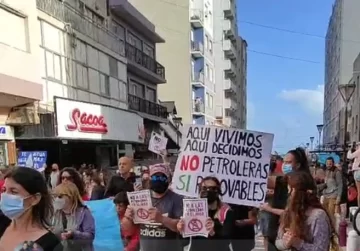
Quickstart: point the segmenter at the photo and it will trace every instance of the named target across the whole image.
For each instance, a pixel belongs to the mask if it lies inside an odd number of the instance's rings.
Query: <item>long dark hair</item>
[[[66,167],[60,171],[60,177],[58,181],[58,185],[62,182],[61,178],[63,173],[66,172],[68,172],[72,179],[72,182],[75,184],[78,189],[81,196],[87,195],[86,194],[86,192],[84,183],[79,172],[77,172],[77,170],[71,167]]]
[[[203,179],[200,183],[199,186],[199,190],[201,193],[201,188],[202,184],[206,181],[212,181],[216,184],[217,190],[217,191],[219,195],[216,201],[217,201],[217,207],[220,208],[222,204],[222,202],[220,198],[221,192],[221,184],[220,182],[216,177],[212,176],[208,176],[204,178]]]
[[[39,202],[33,207],[31,212],[32,216],[32,221],[38,224],[47,229],[51,226],[50,220],[53,215],[54,211],[52,202],[52,198],[50,194],[45,180],[42,174],[34,169],[25,167],[15,167],[5,175],[5,179],[10,178],[20,185],[31,195],[40,194],[41,197]]]
[[[304,149],[299,147],[292,150],[288,151],[288,154],[290,154],[294,156],[295,160],[298,165],[298,167],[293,167],[295,168],[299,171],[308,171],[310,174],[310,170],[308,160]]]
[[[314,186],[314,181],[310,173],[305,171],[298,171],[290,174],[288,181],[288,183],[293,190],[294,188],[294,194],[290,195],[287,206],[284,212],[281,217],[280,223],[280,227],[282,230],[289,229],[296,236],[301,239],[306,239],[308,236],[308,229],[306,226],[307,215],[306,214],[307,210],[310,208],[322,209],[328,215],[329,223],[331,228],[331,232],[334,232],[334,227],[333,227],[331,218],[327,212],[323,207],[320,202],[319,198],[317,196],[316,191],[313,190]]]

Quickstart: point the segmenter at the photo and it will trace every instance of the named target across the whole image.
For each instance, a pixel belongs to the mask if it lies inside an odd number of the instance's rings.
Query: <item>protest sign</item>
[[[184,238],[195,236],[199,236],[208,237],[208,232],[206,229],[206,221],[208,217],[208,208],[207,199],[183,199],[183,214],[184,226],[184,230],[182,234]]]
[[[155,153],[160,155],[162,151],[166,150],[166,148],[168,140],[167,138],[155,132],[152,132],[151,137],[149,143],[148,150]]]
[[[193,197],[198,197],[199,189],[199,185],[204,177],[209,176],[214,176],[218,178],[221,183],[222,201],[229,203],[258,207],[265,199],[267,188],[267,179],[269,172],[270,157],[273,141],[273,134],[213,126],[187,125],[183,129],[183,137],[181,151],[176,164],[174,175],[172,181],[172,187],[173,191],[184,196]]]
[[[103,199],[105,200],[100,200],[86,201],[85,204],[90,210],[95,220],[95,229],[96,235],[93,243],[94,245],[94,251],[123,251],[123,245],[120,233],[120,222],[116,210],[115,205],[111,199]]]
[[[150,192],[149,190],[140,190],[142,191],[128,192],[127,194],[130,206],[133,208],[134,212],[134,220],[133,220],[135,224],[147,224],[151,223],[149,217],[149,209],[152,208],[152,204]]]
[[[25,167],[33,168],[40,172],[44,171],[46,166],[47,156],[47,152],[45,151],[20,151],[18,154],[18,158],[17,163],[18,161],[18,166]]]

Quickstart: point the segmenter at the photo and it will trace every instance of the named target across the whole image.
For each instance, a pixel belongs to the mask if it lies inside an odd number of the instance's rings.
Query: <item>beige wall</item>
[[[10,11],[0,5],[0,27],[1,31],[0,42],[0,73],[6,75],[31,82],[40,84],[40,62],[39,57],[40,31],[37,19],[36,0],[4,0],[0,2],[9,7]],[[13,24],[4,24],[4,20],[1,19],[5,19]],[[19,14],[15,16],[12,12],[16,12]],[[11,29],[7,28],[11,25]]]
[[[8,116],[10,109],[8,108],[4,108],[0,107],[0,124],[3,125],[4,125]]]
[[[173,0],[168,3],[161,0],[153,0],[149,1],[139,0],[128,0],[132,4],[150,20],[156,27],[156,32],[165,39],[166,43],[157,45],[157,60],[165,66],[167,83],[158,86],[158,98],[162,101],[175,101],[178,115],[182,117],[184,123],[192,123],[192,117],[191,113],[192,105],[192,97],[190,81],[190,76],[191,72],[190,65],[190,34],[189,11],[189,1],[177,0]]]

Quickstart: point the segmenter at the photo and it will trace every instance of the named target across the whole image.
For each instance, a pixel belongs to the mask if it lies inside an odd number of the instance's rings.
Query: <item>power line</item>
[[[267,56],[275,57],[290,60],[304,62],[308,63],[317,64],[322,64],[321,62],[315,61],[304,59],[291,57],[280,55],[264,52],[248,49],[246,50],[249,52],[251,52]]]
[[[327,37],[315,34],[307,33],[293,30],[285,29],[277,27],[271,26],[266,25],[252,22],[246,21],[238,21],[239,23],[243,23],[263,28],[275,30],[282,32],[285,32],[295,34],[312,37],[328,40],[334,40],[336,39],[332,37],[328,38]],[[360,41],[350,40],[338,38],[339,41],[354,43],[360,43]]]

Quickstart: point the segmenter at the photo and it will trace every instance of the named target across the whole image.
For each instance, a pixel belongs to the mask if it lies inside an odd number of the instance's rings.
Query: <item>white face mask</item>
[[[55,198],[54,203],[53,201],[54,210],[62,210],[65,206],[66,201],[65,200],[64,198]]]

